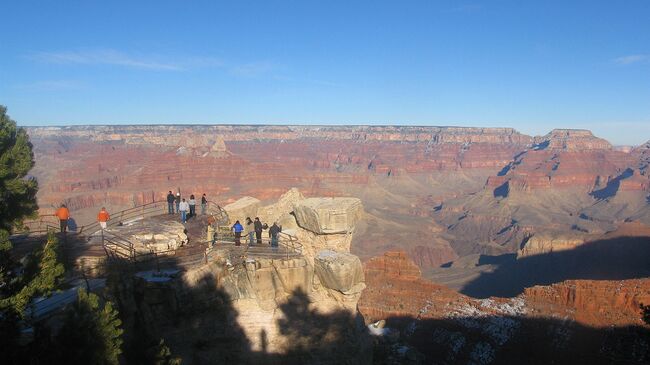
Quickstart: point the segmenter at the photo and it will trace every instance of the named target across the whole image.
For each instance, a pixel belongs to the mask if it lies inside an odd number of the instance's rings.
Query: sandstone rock
[[[151,251],[159,253],[166,252],[171,252],[182,246],[188,242],[188,238],[185,232],[185,227],[179,222],[162,222],[150,219],[145,222],[141,222],[133,225],[115,226],[108,229],[108,233],[114,233],[131,240],[134,244],[134,249],[138,252],[146,253]]]
[[[207,156],[218,158],[225,158],[231,155],[227,148],[224,140],[222,136],[218,135],[214,143],[207,154]]]
[[[574,249],[588,241],[589,237],[579,234],[560,234],[556,235],[546,234],[537,234],[529,239],[524,246],[517,252],[517,258],[519,258],[548,253]]]
[[[328,250],[324,250],[319,252],[315,259],[314,266],[314,270],[323,285],[328,288],[333,289],[345,294],[351,294],[358,293],[365,287],[363,284],[364,279],[362,266],[358,257],[354,255],[347,253],[336,252]]]
[[[230,224],[234,224],[238,219],[242,225],[245,223],[245,218],[249,217],[253,220],[257,215],[257,211],[260,205],[260,200],[249,196],[241,198],[233,203],[227,205],[223,208],[227,213],[229,218]]]
[[[263,222],[267,222],[270,226],[273,222],[277,222],[285,228],[286,227],[279,222],[282,220],[289,223],[290,226],[295,226],[295,223],[291,225],[290,220],[287,216],[294,210],[294,206],[305,199],[301,192],[295,187],[287,191],[287,192],[280,196],[276,203],[259,208],[257,215]]]
[[[317,234],[330,234],[350,232],[361,216],[363,209],[360,199],[356,198],[310,198],[299,202],[294,207],[294,213],[299,226]]]

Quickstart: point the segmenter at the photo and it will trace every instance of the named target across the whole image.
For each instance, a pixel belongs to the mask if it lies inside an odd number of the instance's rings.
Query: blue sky
[[[587,128],[617,144],[638,144],[650,139],[650,1],[491,1],[479,2],[439,1],[231,1],[20,1],[4,1],[0,26],[0,104],[7,105],[10,115],[22,125],[195,123],[206,124],[389,124],[484,126],[509,126],[529,134],[544,134],[553,128]]]

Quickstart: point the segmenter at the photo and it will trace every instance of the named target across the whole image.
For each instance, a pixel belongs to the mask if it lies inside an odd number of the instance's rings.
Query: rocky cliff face
[[[247,209],[246,216],[275,217],[291,217],[295,220],[289,229],[283,226],[283,232],[296,236],[302,245],[302,256],[293,258],[234,258],[229,256],[226,250],[217,254],[217,264],[187,272],[184,279],[191,283],[208,273],[228,295],[235,310],[239,313],[237,322],[250,342],[252,350],[274,353],[285,353],[294,348],[296,339],[283,332],[283,321],[292,320],[280,309],[297,298],[307,298],[304,310],[324,315],[335,313],[340,317],[354,319],[358,316],[357,302],[365,286],[362,266],[358,257],[349,253],[349,243],[354,230],[355,218],[363,208],[358,199],[342,198],[323,198],[297,199],[303,195],[293,188],[279,201],[269,206],[259,207],[256,199],[245,197],[226,207],[231,220],[239,219],[239,215],[230,215]],[[349,351],[342,351],[350,358],[361,363],[369,359],[369,343],[364,342],[363,328],[353,321],[343,327],[345,331],[336,335],[356,339],[345,344]],[[301,227],[331,227],[336,222],[345,224],[345,230],[325,233],[318,229],[311,231]],[[308,215],[288,215],[302,204],[314,208]],[[292,207],[287,204],[288,200],[294,200]],[[328,322],[314,325],[327,326]]]

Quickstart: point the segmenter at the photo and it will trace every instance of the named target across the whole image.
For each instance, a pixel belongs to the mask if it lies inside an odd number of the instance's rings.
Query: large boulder
[[[332,251],[330,250],[323,250],[318,253],[314,261],[314,269],[321,283],[326,287],[340,292],[345,294],[358,293],[365,287],[363,269],[359,258],[352,254]]]
[[[330,234],[347,233],[352,231],[356,223],[360,218],[363,211],[361,200],[357,198],[347,198],[338,197],[334,198],[310,198],[297,202],[294,206],[294,215],[299,226],[316,234]]]
[[[243,226],[246,217],[251,217],[249,218],[254,219],[260,206],[260,200],[252,197],[246,196],[232,203],[227,205],[223,208],[227,213],[231,224],[238,220]]]
[[[291,219],[287,217],[293,210],[294,205],[305,199],[301,192],[297,188],[293,187],[281,196],[278,201],[270,205],[262,207],[258,210],[258,215],[263,222],[268,222],[269,226],[274,222],[280,223],[281,220],[286,221]]]

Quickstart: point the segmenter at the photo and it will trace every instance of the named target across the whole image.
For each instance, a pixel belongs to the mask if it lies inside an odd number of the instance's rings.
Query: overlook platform
[[[185,224],[181,223],[179,214],[167,214],[167,202],[155,202],[111,214],[107,229],[102,231],[97,222],[80,226],[76,230],[65,233],[56,233],[67,261],[75,268],[89,275],[94,275],[105,260],[118,260],[130,263],[143,270],[176,267],[185,269],[198,266],[221,259],[234,263],[252,259],[288,260],[302,256],[302,244],[294,237],[281,232],[278,248],[271,248],[268,231],[264,231],[262,242],[249,245],[246,237],[241,237],[241,245],[236,246],[235,241],[226,212],[219,205],[209,202],[207,214],[191,217]],[[49,231],[58,232],[58,221],[52,216],[25,223],[29,230],[11,237],[16,257],[22,257],[43,244]],[[214,219],[218,234],[215,243],[207,239],[208,217]]]

